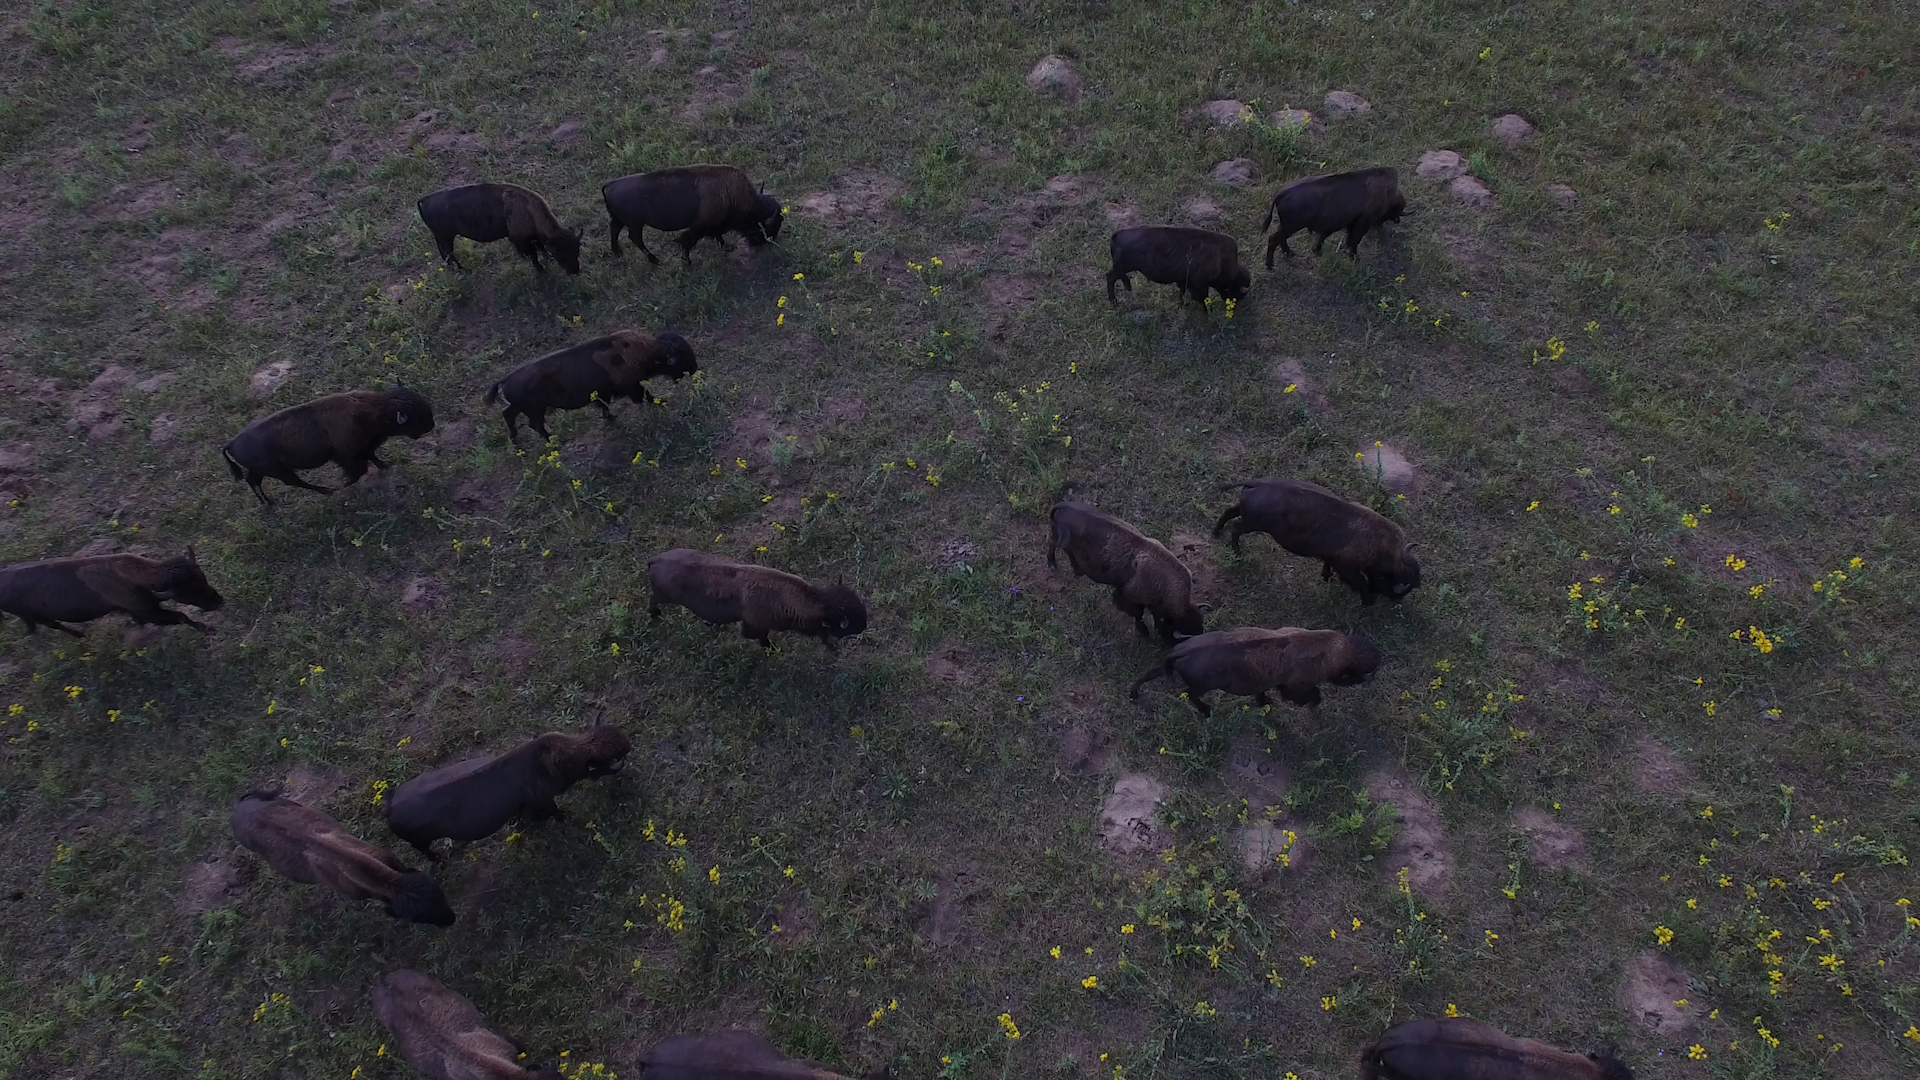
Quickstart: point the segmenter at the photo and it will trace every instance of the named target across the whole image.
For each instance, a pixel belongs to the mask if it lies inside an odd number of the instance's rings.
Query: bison
[[[543,421],[548,409],[571,410],[597,404],[607,421],[613,419],[608,400],[626,398],[641,403],[652,399],[645,380],[664,376],[675,380],[700,370],[692,348],[683,337],[669,331],[652,336],[635,330],[622,330],[547,354],[520,366],[489,387],[484,398],[489,405],[504,399],[507,406],[502,414],[512,440],[517,441],[517,416],[526,415],[530,427],[545,441],[551,437]]]
[[[417,205],[420,217],[432,232],[442,261],[462,268],[455,254],[455,238],[462,235],[482,244],[505,239],[540,272],[545,272],[539,256],[543,250],[553,257],[570,276],[579,274],[582,231],[564,229],[540,194],[516,185],[485,183],[444,189],[421,198]]]
[[[1137,699],[1141,687],[1151,680],[1178,675],[1187,687],[1190,701],[1203,717],[1212,711],[1203,697],[1213,690],[1252,697],[1261,705],[1273,705],[1266,692],[1276,688],[1287,702],[1310,707],[1321,703],[1320,683],[1348,686],[1361,684],[1377,670],[1382,660],[1375,646],[1361,635],[1331,630],[1245,628],[1201,634],[1178,643],[1163,660],[1130,684],[1129,699]]]
[[[289,486],[330,494],[335,489],[307,482],[297,472],[337,462],[348,486],[357,482],[372,464],[384,470],[391,465],[377,455],[386,440],[397,435],[417,439],[435,429],[433,410],[426,398],[412,389],[397,387],[384,391],[354,391],[332,394],[285,409],[250,424],[222,449],[233,480],[245,479],[263,506],[274,504],[262,491],[262,481],[269,476]]]
[[[862,633],[867,625],[867,608],[856,591],[842,583],[821,587],[788,573],[690,549],[675,548],[647,560],[651,618],[660,619],[662,604],[683,606],[715,626],[740,621],[743,636],[772,649],[771,632],[790,631],[817,637],[832,652],[838,639]]]
[[[682,230],[678,239],[686,264],[690,265],[691,251],[702,239],[711,237],[725,249],[727,232],[741,233],[752,248],[776,241],[785,218],[780,202],[757,189],[744,171],[728,165],[698,164],[621,177],[602,186],[602,195],[611,223],[612,255],[621,256],[620,235],[624,228],[635,245],[656,266],[660,261],[645,245],[643,229],[649,226],[661,231]]]
[[[1483,1022],[1466,1018],[1420,1019],[1392,1027],[1361,1053],[1360,1065],[1362,1080],[1633,1080],[1632,1070],[1609,1053],[1578,1054],[1566,1052],[1536,1040],[1514,1038]]]
[[[1396,169],[1381,167],[1306,178],[1289,183],[1275,194],[1260,228],[1263,233],[1278,219],[1278,228],[1268,238],[1264,266],[1271,271],[1275,247],[1291,258],[1295,254],[1285,241],[1303,228],[1316,234],[1315,255],[1321,254],[1326,236],[1345,229],[1345,251],[1355,258],[1358,244],[1367,232],[1387,221],[1400,221],[1409,211],[1398,187]]]
[[[415,971],[399,968],[376,979],[371,997],[376,1021],[394,1037],[400,1056],[431,1080],[560,1080],[561,1074],[553,1064],[537,1067],[523,1064],[524,1053],[515,1042],[490,1030],[478,1010],[464,997],[437,980]]]
[[[640,1059],[642,1080],[848,1080],[817,1063],[788,1058],[762,1036],[736,1029],[708,1036],[684,1035],[667,1038],[646,1052]],[[891,1069],[885,1068],[870,1075],[869,1080],[891,1080]]]
[[[178,611],[161,606],[166,599],[211,612],[223,607],[223,597],[207,582],[191,545],[185,555],[161,562],[128,553],[55,559],[0,568],[0,612],[18,616],[31,634],[42,624],[80,638],[85,633],[64,624],[68,622],[87,622],[115,612],[126,613],[135,623],[157,625],[186,624],[208,633],[211,628]]]
[[[1231,524],[1231,544],[1238,554],[1241,536],[1247,532],[1265,532],[1290,553],[1323,561],[1323,581],[1336,574],[1360,595],[1364,605],[1371,605],[1378,594],[1397,603],[1421,583],[1421,569],[1400,526],[1365,506],[1342,499],[1319,485],[1293,480],[1265,478],[1222,485],[1221,490],[1241,490],[1240,500],[1221,514],[1212,532],[1216,537]]]
[[[624,734],[612,726],[596,725],[580,736],[550,731],[504,753],[478,757],[429,771],[402,784],[386,801],[386,820],[394,833],[432,860],[432,843],[443,836],[461,844],[487,837],[515,819],[530,822],[563,816],[554,799],[582,780],[612,775],[622,769],[631,744]]]
[[[1131,292],[1131,273],[1138,271],[1151,283],[1175,284],[1178,290],[1204,305],[1211,289],[1226,299],[1237,301],[1244,296],[1251,282],[1250,272],[1240,263],[1237,243],[1231,236],[1203,229],[1171,226],[1137,226],[1115,231],[1110,240],[1111,267],[1106,275],[1109,302],[1117,304],[1114,285],[1120,282]]]
[[[1051,509],[1047,565],[1057,568],[1057,550],[1065,548],[1072,572],[1113,588],[1113,604],[1135,620],[1140,635],[1147,635],[1145,615],[1151,612],[1160,635],[1171,643],[1176,633],[1187,637],[1204,632],[1201,612],[1192,599],[1192,574],[1166,547],[1121,520],[1080,502],[1061,501]]]
[[[389,914],[401,920],[445,927],[453,924],[456,918],[439,886],[427,872],[412,870],[388,851],[348,834],[333,818],[266,788],[243,795],[232,812],[231,823],[236,839],[287,878],[303,884],[321,885],[354,900],[378,900]]]

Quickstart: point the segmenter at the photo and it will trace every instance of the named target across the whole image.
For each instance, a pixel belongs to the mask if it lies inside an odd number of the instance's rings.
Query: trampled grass
[[[1412,4],[959,5],[20,2],[0,18],[1,539],[6,562],[68,554],[96,539],[158,552],[193,544],[227,603],[216,635],[7,635],[0,676],[0,1072],[25,1077],[404,1076],[365,1004],[373,975],[406,964],[444,979],[533,1052],[635,1075],[638,1053],[665,1035],[746,1024],[798,1055],[910,1077],[1350,1077],[1358,1048],[1390,1022],[1454,1010],[1575,1049],[1616,1045],[1642,1077],[1894,1077],[1920,1065],[1912,610],[1919,107],[1909,70],[1920,36],[1901,4]],[[461,923],[420,931],[247,868],[225,816],[248,786],[287,779],[361,834],[387,843],[376,794],[431,765],[595,718],[622,726],[637,748],[624,776],[568,794],[569,820],[498,836],[441,865]],[[1208,623],[1356,627],[1380,642],[1388,666],[1317,711],[1223,708],[1206,724],[1160,684],[1129,704],[1123,688],[1157,657],[1095,587],[1044,567],[1044,509],[1065,486],[1181,550],[1213,606]],[[1230,321],[1147,286],[1113,312],[1100,294],[1111,220],[1177,221],[1205,197],[1255,261],[1264,198],[1299,174],[1394,164],[1417,212],[1361,251],[1262,270]],[[317,394],[400,378],[434,399],[442,427],[345,497],[278,491],[272,513],[227,479],[217,448],[251,418]],[[1239,558],[1206,537],[1226,480],[1305,476],[1374,502],[1418,539],[1427,582],[1404,605],[1367,607],[1257,536]],[[681,613],[645,619],[644,557],[684,543],[859,587],[873,625],[836,658],[797,637],[772,654]],[[661,265],[607,257],[597,185],[619,174],[697,159],[740,164],[793,208],[779,248]],[[685,333],[706,370],[647,406],[558,416],[556,448],[512,447],[481,391],[536,354],[625,325]],[[413,201],[439,186],[489,178],[533,186],[589,238],[581,277],[536,276],[505,244],[462,249],[470,272],[439,271]],[[1120,773],[1149,775],[1166,794],[1149,844],[1125,855],[1101,847],[1099,810]],[[1208,100],[1319,111],[1328,89],[1357,91],[1375,111],[1299,132],[1207,121]],[[1497,201],[1474,210],[1414,166],[1435,148],[1458,150]],[[1022,80],[1046,53],[1065,54],[1087,82],[1078,104],[1035,96]],[[1355,467],[1378,440],[1413,463],[1405,485]],[[1526,145],[1500,148],[1488,121],[1517,111],[1540,128]],[[1210,183],[1213,164],[1251,158],[1252,189]],[[249,379],[279,361],[291,375],[265,398]]]

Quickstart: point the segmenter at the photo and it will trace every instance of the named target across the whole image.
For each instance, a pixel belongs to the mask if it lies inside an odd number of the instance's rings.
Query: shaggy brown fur
[[[1143,684],[1158,678],[1178,675],[1188,687],[1189,700],[1203,716],[1212,712],[1203,697],[1213,690],[1252,696],[1260,705],[1272,705],[1266,691],[1276,688],[1287,702],[1311,707],[1322,701],[1320,683],[1353,686],[1365,681],[1380,665],[1379,653],[1370,641],[1358,634],[1288,627],[1275,630],[1249,627],[1203,634],[1177,644],[1160,664],[1141,675],[1129,687],[1129,698],[1136,698]]]
[[[626,176],[602,185],[603,198],[611,223],[612,255],[621,256],[620,233],[625,228],[634,244],[656,265],[661,261],[645,246],[643,229],[650,226],[661,231],[683,230],[678,240],[688,266],[692,249],[702,239],[711,237],[725,249],[725,233],[736,232],[745,237],[750,247],[758,247],[777,240],[785,215],[778,201],[758,190],[744,171],[729,165],[700,164]]]
[[[667,1038],[641,1056],[642,1080],[848,1080],[816,1063],[788,1058],[763,1037],[746,1031],[730,1030],[707,1036],[684,1035]],[[890,1068],[871,1074],[870,1080],[890,1080]]]
[[[1420,584],[1422,571],[1401,528],[1386,517],[1364,506],[1343,499],[1316,484],[1268,477],[1259,480],[1222,485],[1222,490],[1242,489],[1240,501],[1221,514],[1213,530],[1216,537],[1231,523],[1231,543],[1237,554],[1244,532],[1265,532],[1292,554],[1323,561],[1323,581],[1334,574],[1360,594],[1364,604],[1370,605],[1378,594],[1397,602]]]
[[[622,769],[631,746],[625,735],[611,726],[597,725],[580,735],[552,732],[542,734],[502,754],[478,757],[432,770],[402,784],[387,800],[386,818],[393,832],[432,859],[431,844],[442,836],[461,844],[487,837],[513,820],[532,822],[563,816],[554,799],[582,780],[612,775]]]
[[[1273,198],[1261,227],[1263,234],[1278,217],[1280,227],[1269,236],[1264,265],[1271,270],[1276,246],[1290,258],[1295,254],[1285,241],[1303,228],[1316,234],[1315,255],[1321,254],[1326,236],[1345,229],[1345,249],[1351,258],[1357,255],[1357,245],[1367,232],[1387,221],[1399,221],[1407,213],[1406,202],[1397,185],[1397,170],[1383,167],[1305,178],[1286,185]]]
[[[1060,502],[1052,508],[1047,564],[1057,568],[1057,550],[1065,548],[1073,573],[1113,587],[1113,603],[1134,619],[1140,635],[1148,634],[1144,616],[1151,611],[1161,636],[1171,643],[1177,633],[1188,637],[1204,631],[1201,612],[1192,599],[1192,573],[1164,546],[1123,521],[1081,502]]]
[[[648,560],[651,618],[660,619],[662,604],[683,606],[710,624],[742,623],[742,635],[772,649],[771,632],[791,631],[817,637],[832,651],[837,639],[863,633],[867,619],[866,605],[854,590],[842,583],[818,587],[792,574],[690,549],[676,548]]]
[[[689,342],[671,331],[652,336],[635,330],[622,330],[542,356],[515,369],[488,389],[484,400],[491,405],[504,398],[508,407],[501,413],[509,429],[510,438],[517,441],[517,416],[525,414],[532,429],[544,440],[551,438],[543,420],[548,410],[570,410],[596,405],[608,421],[613,419],[608,401],[626,398],[642,404],[653,399],[644,381],[661,376],[676,380],[699,370]]]
[[[1395,1026],[1362,1052],[1360,1064],[1362,1080],[1634,1080],[1632,1071],[1611,1054],[1577,1055],[1535,1040],[1512,1037],[1485,1023],[1464,1018],[1417,1020]]]
[[[207,582],[191,546],[185,555],[161,563],[128,553],[48,560],[0,568],[0,611],[21,618],[30,634],[43,624],[80,638],[85,633],[63,624],[67,622],[87,622],[118,611],[126,614],[136,623],[159,625],[185,624],[210,633],[212,629],[177,611],[160,606],[165,599],[211,611],[221,608],[225,600]]]
[[[222,452],[234,480],[245,479],[262,504],[273,504],[262,490],[262,481],[270,476],[288,485],[327,494],[335,489],[313,484],[298,476],[298,471],[337,462],[349,486],[357,482],[371,465],[384,469],[391,467],[377,452],[389,437],[419,438],[435,429],[434,413],[426,398],[414,390],[398,387],[384,391],[361,390],[332,394],[278,412],[252,423],[226,445]]]
[[[268,790],[253,791],[240,799],[230,819],[236,839],[284,876],[302,884],[320,885],[354,900],[376,900],[395,918],[441,926],[451,925],[456,919],[437,883],[425,872],[414,871],[390,852],[352,836],[330,816]]]
[[[538,256],[544,249],[570,274],[579,274],[582,231],[564,229],[540,194],[511,184],[479,184],[445,189],[420,199],[417,205],[421,218],[433,234],[443,261],[462,268],[454,252],[455,238],[463,235],[481,244],[506,239],[541,272],[545,271]]]
[[[1217,291],[1225,299],[1240,300],[1251,284],[1251,274],[1239,260],[1237,242],[1226,234],[1195,228],[1168,226],[1137,226],[1115,231],[1110,240],[1111,267],[1106,275],[1109,303],[1118,303],[1113,286],[1121,283],[1131,292],[1131,273],[1138,271],[1150,282],[1173,285],[1204,306],[1210,290]]]
[[[480,1013],[466,998],[435,979],[415,971],[402,969],[389,972],[375,980],[372,997],[375,1020],[394,1037],[400,1057],[432,1080],[558,1080],[560,1074],[552,1064],[537,1068],[521,1064],[519,1046],[489,1029]]]

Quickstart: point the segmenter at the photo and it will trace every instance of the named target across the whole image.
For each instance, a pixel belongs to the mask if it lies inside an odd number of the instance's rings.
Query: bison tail
[[[1129,687],[1128,695],[1130,699],[1137,699],[1140,690],[1146,683],[1171,675],[1171,662],[1164,661],[1155,665],[1132,682]]]
[[[238,481],[244,479],[245,475],[244,469],[232,454],[230,448],[222,448],[222,455],[226,462],[233,480]]]
[[[1260,228],[1262,234],[1268,232],[1272,224],[1278,205],[1278,196],[1276,195],[1269,203]]]
[[[484,399],[487,404],[491,405],[496,403],[500,399],[501,393],[502,382],[496,382],[490,386],[486,392]]]

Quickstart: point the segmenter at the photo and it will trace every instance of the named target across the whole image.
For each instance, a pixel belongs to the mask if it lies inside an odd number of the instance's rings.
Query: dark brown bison
[[[426,397],[411,389],[398,387],[384,391],[354,391],[332,394],[276,412],[249,425],[222,449],[233,480],[245,479],[258,499],[267,506],[274,502],[262,491],[262,480],[271,477],[287,485],[328,494],[335,489],[307,482],[297,472],[337,462],[348,486],[358,482],[370,465],[385,469],[391,466],[377,455],[380,447],[391,437],[419,438],[435,429],[434,413]]]
[[[538,1068],[523,1064],[523,1053],[516,1043],[490,1030],[481,1014],[466,998],[435,979],[415,971],[402,969],[386,973],[375,981],[372,996],[374,1019],[394,1037],[401,1058],[433,1080],[559,1080],[561,1074],[552,1063]]]
[[[684,1035],[667,1038],[646,1052],[640,1059],[642,1080],[848,1080],[818,1063],[788,1058],[762,1036],[736,1029],[705,1036]],[[870,1080],[890,1080],[891,1070],[885,1068],[870,1075]]]
[[[789,573],[691,549],[676,548],[648,559],[651,618],[661,618],[661,605],[682,605],[710,624],[742,623],[742,635],[772,649],[771,632],[790,631],[817,637],[832,651],[838,638],[861,634],[867,626],[867,609],[855,590],[841,583],[819,587]]]
[[[1583,1055],[1566,1052],[1539,1041],[1511,1037],[1486,1023],[1466,1018],[1420,1019],[1394,1026],[1362,1052],[1360,1065],[1362,1080],[1633,1080],[1633,1071],[1609,1053]]]
[[[538,255],[545,250],[570,274],[579,274],[582,231],[564,229],[540,194],[515,185],[490,183],[447,188],[418,200],[419,215],[432,232],[442,260],[460,268],[455,252],[455,238],[462,235],[482,244],[507,239],[520,254],[530,260],[537,271],[545,271]]]
[[[1303,228],[1317,235],[1314,254],[1321,254],[1326,236],[1345,229],[1345,249],[1352,258],[1363,235],[1387,221],[1400,221],[1407,212],[1406,201],[1398,187],[1396,169],[1380,167],[1300,179],[1287,185],[1274,195],[1260,229],[1264,233],[1278,218],[1278,228],[1268,238],[1264,265],[1272,270],[1275,247],[1291,258],[1294,253],[1285,241]]]
[[[1142,686],[1151,680],[1177,675],[1186,684],[1189,700],[1203,716],[1212,712],[1203,697],[1213,690],[1253,697],[1260,705],[1272,705],[1266,693],[1275,688],[1287,702],[1311,707],[1321,702],[1321,683],[1348,686],[1364,683],[1380,666],[1381,657],[1371,642],[1358,634],[1288,627],[1279,629],[1248,627],[1202,634],[1179,642],[1162,661],[1130,684],[1129,696],[1136,699]]]
[[[426,872],[413,870],[388,851],[354,837],[330,816],[268,790],[256,790],[239,799],[230,819],[236,839],[287,878],[303,884],[320,885],[353,900],[378,900],[389,914],[404,921],[443,926],[453,925],[455,917],[436,881]]]
[[[611,775],[622,769],[631,746],[624,734],[612,726],[596,725],[581,735],[547,732],[503,753],[478,757],[434,769],[403,783],[386,801],[386,820],[394,833],[431,859],[433,842],[443,836],[461,844],[487,837],[515,819],[530,823],[562,816],[555,799],[581,780]]]
[[[660,260],[645,246],[643,231],[647,226],[662,231],[681,230],[678,241],[689,266],[691,252],[700,240],[710,237],[726,248],[725,234],[736,231],[754,248],[777,240],[785,215],[778,201],[758,190],[744,171],[729,165],[699,164],[624,176],[602,186],[603,199],[610,217],[612,254],[621,256],[620,233],[625,228],[634,244],[656,265]]]
[[[161,601],[175,601],[207,611],[217,611],[225,601],[210,585],[199,567],[193,547],[185,555],[162,562],[127,553],[55,559],[0,568],[0,611],[21,618],[30,634],[43,624],[80,638],[85,633],[63,624],[70,622],[87,622],[115,612],[125,613],[136,623],[158,625],[186,624],[209,633],[212,629],[177,611],[161,606]]]
[[[1150,282],[1176,285],[1177,289],[1204,305],[1211,289],[1224,298],[1239,301],[1252,283],[1250,272],[1240,263],[1237,243],[1231,236],[1203,229],[1171,226],[1137,226],[1115,231],[1110,240],[1111,267],[1106,275],[1109,303],[1117,303],[1114,285],[1120,282],[1131,292],[1131,273],[1138,271]]]
[[[543,421],[548,410],[572,410],[597,405],[607,420],[613,419],[608,401],[624,398],[643,403],[653,398],[644,381],[661,376],[676,380],[700,370],[691,346],[682,336],[668,331],[653,336],[633,330],[622,330],[544,355],[515,369],[489,388],[484,398],[489,405],[503,399],[508,404],[502,414],[512,439],[517,442],[517,416],[524,414],[533,430],[544,440],[551,437]]]
[[[1311,483],[1275,478],[1223,484],[1221,490],[1241,489],[1240,501],[1223,512],[1213,528],[1216,537],[1231,524],[1231,544],[1238,554],[1243,533],[1264,531],[1290,553],[1323,561],[1323,580],[1336,574],[1370,606],[1377,594],[1398,602],[1421,583],[1421,569],[1401,528],[1383,515]]]
[[[1057,567],[1057,550],[1065,548],[1073,573],[1112,587],[1114,605],[1133,618],[1141,635],[1146,635],[1145,615],[1151,611],[1161,636],[1171,642],[1176,633],[1189,637],[1204,631],[1201,612],[1192,600],[1192,574],[1167,548],[1125,522],[1080,502],[1061,502],[1053,506],[1047,558],[1049,567]]]

